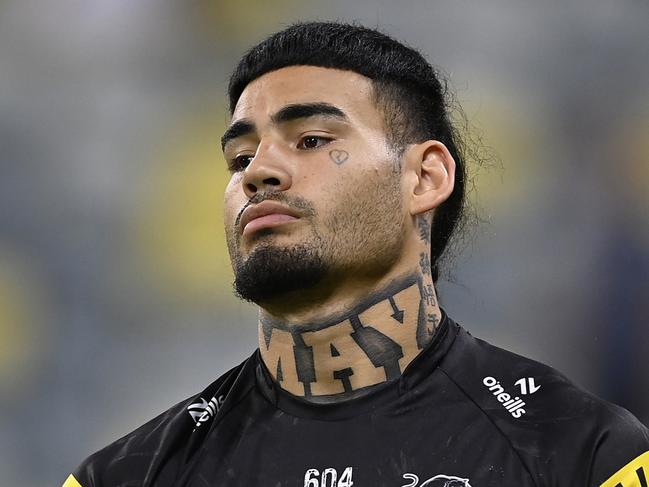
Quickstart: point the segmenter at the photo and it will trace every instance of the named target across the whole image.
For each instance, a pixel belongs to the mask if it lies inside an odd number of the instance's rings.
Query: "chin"
[[[237,258],[234,266],[235,274],[234,288],[236,295],[243,299],[257,304],[275,300],[290,293],[314,286],[324,278],[328,268],[322,256],[322,246],[314,243],[306,244],[281,245],[275,239],[271,241],[265,240],[254,247],[246,259]],[[256,232],[255,237],[260,238]]]

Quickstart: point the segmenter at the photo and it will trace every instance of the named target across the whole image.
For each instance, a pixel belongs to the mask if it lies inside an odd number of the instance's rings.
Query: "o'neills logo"
[[[519,418],[525,414],[523,407],[526,403],[518,397],[513,397],[505,391],[499,381],[492,377],[484,377],[483,383],[509,413],[515,418]]]

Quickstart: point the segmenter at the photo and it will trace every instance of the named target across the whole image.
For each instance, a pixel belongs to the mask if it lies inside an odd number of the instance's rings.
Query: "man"
[[[232,120],[221,141],[232,176],[225,195],[226,234],[238,295],[259,305],[259,350],[197,395],[184,401],[89,458],[68,479],[64,486],[298,486],[302,487],[563,486],[647,487],[649,472],[649,432],[628,412],[579,390],[555,370],[473,338],[440,308],[435,291],[441,257],[464,212],[465,165],[445,109],[443,88],[430,65],[417,52],[371,29],[331,23],[294,24],[264,41],[246,54],[231,78],[229,92]]]

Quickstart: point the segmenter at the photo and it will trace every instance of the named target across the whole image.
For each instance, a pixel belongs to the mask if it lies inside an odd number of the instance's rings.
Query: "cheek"
[[[226,225],[226,230],[233,225],[238,211],[243,206],[245,198],[241,195],[239,190],[240,186],[240,182],[235,180],[234,176],[226,188],[224,195],[224,218]]]
[[[362,174],[357,173],[341,179],[340,183],[330,188],[325,196],[326,204],[324,211],[331,219],[332,230],[337,231],[344,230],[354,232],[366,230],[368,226],[374,228],[374,221],[384,219],[386,207],[395,207],[394,190],[388,191],[385,184],[371,168]]]
[[[356,189],[355,200],[358,207],[358,212],[362,213],[362,219],[375,230],[385,227],[392,229],[399,224],[402,214],[402,206],[403,194],[401,190],[400,179],[392,170],[392,166],[386,167],[384,162],[384,166],[379,169],[374,169]]]

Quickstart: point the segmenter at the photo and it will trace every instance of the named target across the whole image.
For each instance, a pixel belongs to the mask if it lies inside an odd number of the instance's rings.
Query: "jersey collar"
[[[441,309],[442,319],[433,339],[412,361],[398,379],[365,389],[358,397],[339,402],[322,404],[314,403],[289,393],[276,383],[265,365],[258,348],[253,357],[256,362],[256,379],[257,387],[264,397],[277,408],[291,415],[312,419],[329,420],[339,420],[379,411],[387,405],[395,406],[400,402],[408,403],[417,395],[417,385],[432,375],[438,365],[448,352],[461,328]]]

